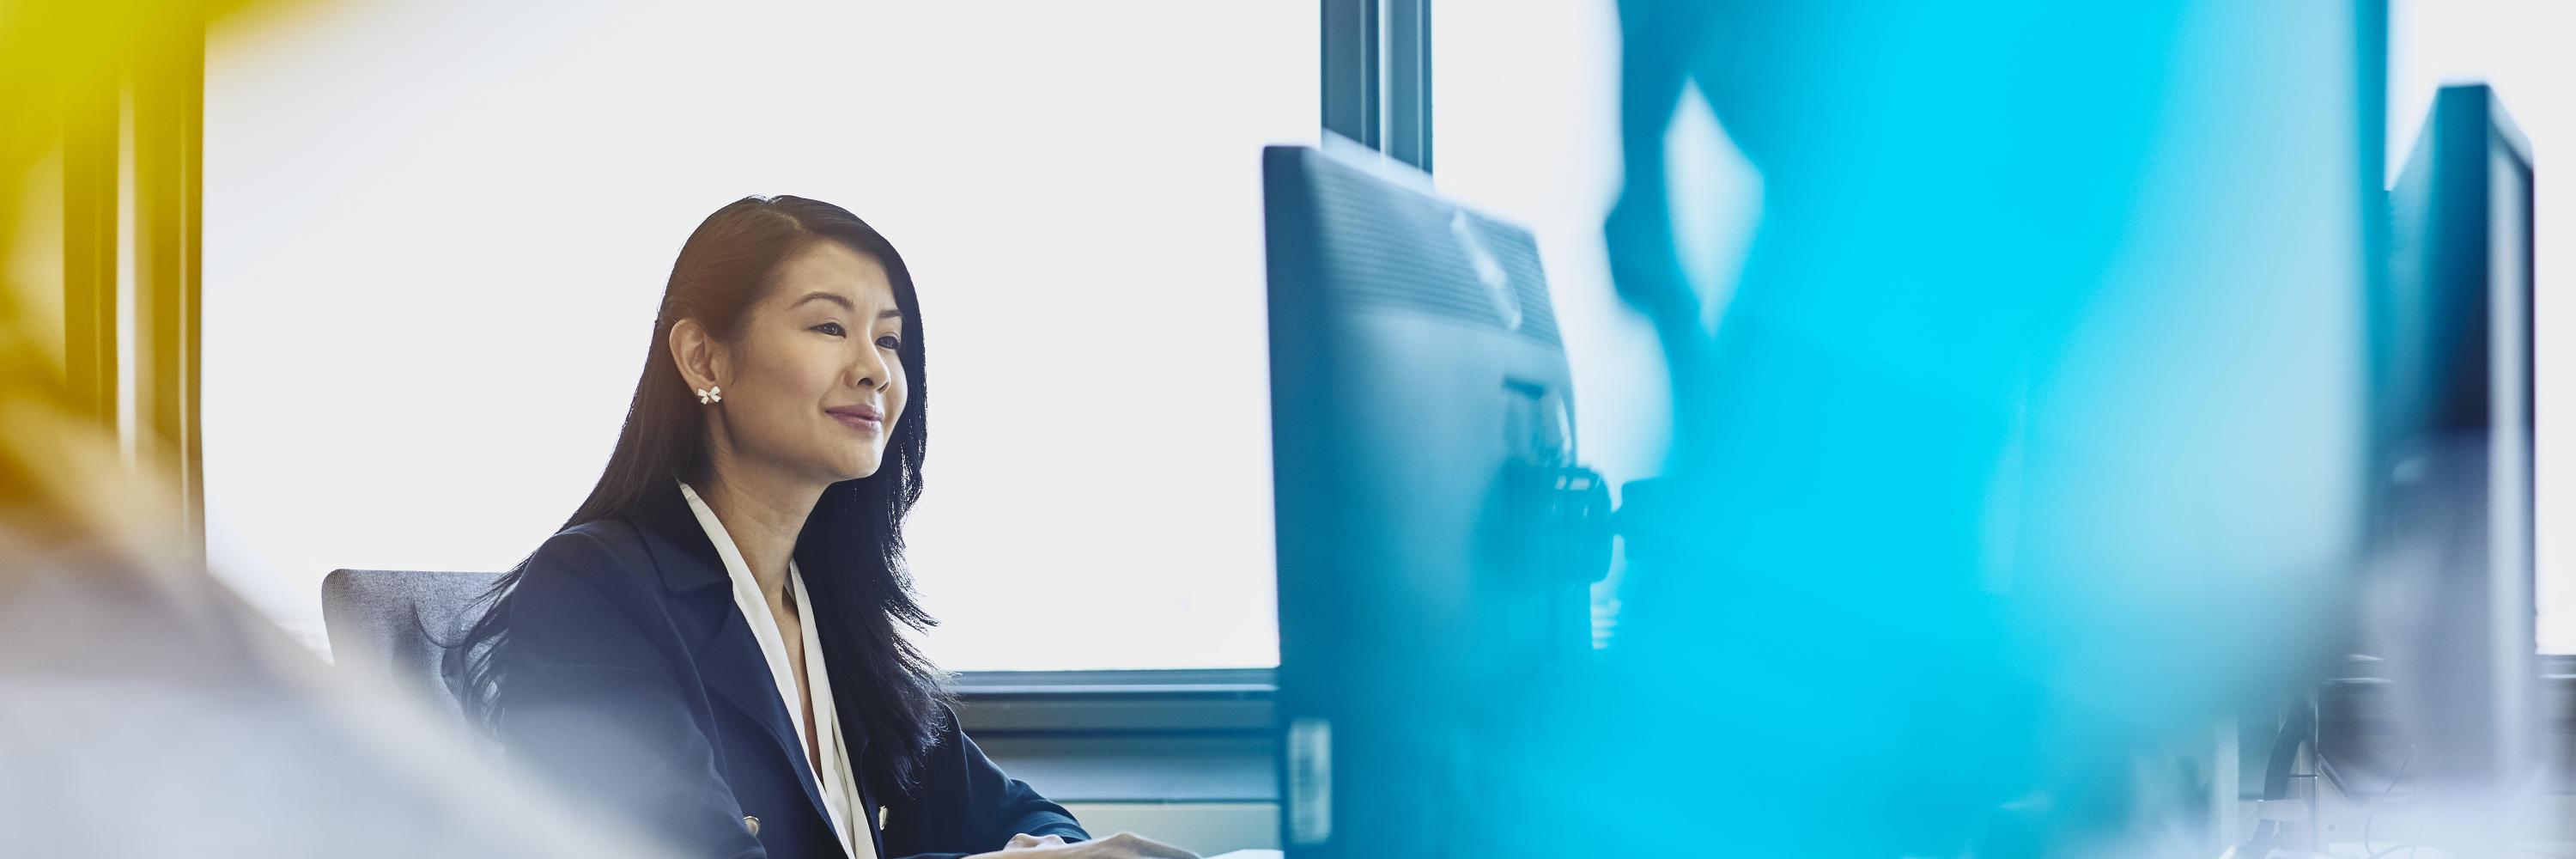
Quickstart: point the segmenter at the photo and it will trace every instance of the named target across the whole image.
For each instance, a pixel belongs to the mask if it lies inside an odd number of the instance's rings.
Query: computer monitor
[[[1588,585],[1607,567],[1609,501],[1596,476],[1578,467],[1570,372],[1532,235],[1434,195],[1425,175],[1370,153],[1281,146],[1264,151],[1281,656],[1278,709],[1286,737],[1282,758],[1283,842],[1294,857],[1491,855],[1476,840],[1515,838],[1527,825],[1487,823],[1529,811],[1503,795],[1494,769],[1518,760],[1536,720],[1514,701],[1543,693],[1545,675],[1581,664],[1590,647]]]
[[[2473,84],[2440,89],[2413,151],[2389,194],[2390,267],[2369,308],[2373,351],[2370,495],[2371,543],[2355,646],[2368,677],[2330,689],[2329,724],[2320,739],[2328,772],[2347,790],[2417,792],[2433,803],[2492,807],[2498,792],[2514,790],[2541,763],[2534,584],[2533,369],[2533,167],[2528,146],[2489,87]],[[2336,708],[2352,714],[2344,727],[2332,724]],[[2469,821],[2475,814],[2446,813],[2445,819]]]

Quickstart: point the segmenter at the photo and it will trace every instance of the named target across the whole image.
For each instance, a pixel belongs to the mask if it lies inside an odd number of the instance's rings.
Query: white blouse
[[[821,749],[803,749],[821,764],[816,774],[824,804],[846,855],[855,859],[876,859],[872,837],[860,829],[866,821],[853,814],[860,796],[852,765],[843,746],[833,695],[814,623],[815,616],[800,572],[791,558],[788,567],[788,587],[804,626],[803,636],[805,686],[812,703],[813,740]],[[693,489],[683,482],[679,486],[690,508],[715,547],[730,577],[734,600],[758,642],[784,706],[791,718],[801,749],[807,743],[805,726],[809,719],[794,694],[796,686],[780,628],[744,558],[718,518]]]

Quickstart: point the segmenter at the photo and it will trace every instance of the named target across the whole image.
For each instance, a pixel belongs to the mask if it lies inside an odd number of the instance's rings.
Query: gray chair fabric
[[[477,573],[339,569],[329,573],[322,586],[324,617],[334,660],[342,669],[376,673],[452,708],[456,704],[441,678],[441,662],[445,649],[440,642],[455,643],[484,606],[476,601],[503,578],[503,573]]]

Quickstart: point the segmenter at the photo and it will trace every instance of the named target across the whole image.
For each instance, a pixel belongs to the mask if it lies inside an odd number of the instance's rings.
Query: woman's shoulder
[[[639,531],[623,521],[609,520],[570,527],[548,538],[524,561],[504,607],[511,645],[503,658],[520,667],[545,664],[665,670],[648,654],[675,649],[663,593]]]
[[[648,596],[655,573],[641,533],[627,521],[612,518],[583,523],[567,528],[546,539],[525,561],[513,596],[524,606],[531,602],[548,603],[560,600],[587,602],[607,598],[622,602]]]

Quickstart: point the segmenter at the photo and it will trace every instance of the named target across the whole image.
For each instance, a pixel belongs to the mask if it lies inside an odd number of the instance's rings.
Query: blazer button
[[[743,823],[748,833],[756,837],[759,833],[760,829],[760,820],[755,816],[747,816],[743,817]]]

